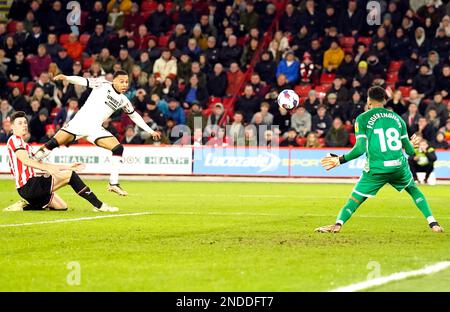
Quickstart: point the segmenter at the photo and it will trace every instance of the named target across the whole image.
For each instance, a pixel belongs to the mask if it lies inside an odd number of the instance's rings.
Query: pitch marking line
[[[428,275],[433,274],[446,269],[450,267],[450,261],[444,261],[429,265],[428,265],[420,269],[412,271],[402,272],[395,273],[388,276],[373,279],[353,284],[335,289],[329,292],[353,292],[362,290],[382,285],[396,281],[398,281],[413,277],[424,275]]]
[[[5,227],[16,227],[27,226],[45,224],[59,223],[72,222],[84,221],[100,219],[109,218],[125,217],[130,216],[137,216],[153,214],[152,212],[142,212],[138,213],[116,214],[105,215],[92,217],[71,218],[65,219],[60,219],[44,221],[32,222],[13,224],[0,224],[0,228]]]

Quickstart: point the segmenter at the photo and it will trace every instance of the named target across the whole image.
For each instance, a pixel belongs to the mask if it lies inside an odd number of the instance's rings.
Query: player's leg
[[[52,192],[57,190],[66,185],[70,185],[75,192],[81,197],[85,199],[91,203],[94,207],[94,211],[104,211],[113,212],[118,211],[118,208],[109,206],[98,199],[96,195],[90,189],[81,179],[75,171],[66,170],[55,176],[53,176],[53,181]]]
[[[419,210],[420,210],[427,220],[430,227],[434,232],[442,232],[443,228],[439,224],[434,217],[426,199],[424,195],[417,186],[413,179],[412,175],[408,167],[405,166],[403,169],[392,175],[392,180],[390,183],[393,187],[399,191],[406,190],[413,200]]]
[[[386,179],[384,175],[373,175],[369,173],[364,172],[355,186],[346,204],[343,206],[338,215],[335,224],[318,228],[314,231],[323,233],[330,232],[339,232],[343,225],[343,224],[347,222],[360,206],[368,197],[374,197],[378,191],[378,190],[382,188],[386,182],[385,179]]]
[[[41,147],[39,149],[34,155],[36,159],[40,160],[46,157],[50,154],[52,150],[62,145],[66,145],[67,146],[71,143],[76,139],[76,135],[66,131],[67,130],[61,129],[54,135],[54,136]]]
[[[47,206],[50,210],[54,210],[63,211],[68,209],[68,205],[67,204],[60,196],[55,193],[54,193],[52,198],[50,202]]]
[[[98,146],[112,151],[112,165],[109,184],[108,187],[108,191],[114,192],[122,196],[129,195],[126,191],[122,189],[119,183],[119,173],[122,162],[122,158],[124,150],[123,144],[120,144],[116,137],[115,137],[110,134],[110,136],[104,137],[100,137],[94,140],[94,144]]]

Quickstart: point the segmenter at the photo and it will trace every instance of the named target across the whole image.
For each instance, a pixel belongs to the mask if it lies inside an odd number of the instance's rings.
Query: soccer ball
[[[290,89],[285,89],[279,93],[277,100],[279,106],[287,110],[291,110],[295,108],[299,105],[299,97],[296,93],[296,92]]]

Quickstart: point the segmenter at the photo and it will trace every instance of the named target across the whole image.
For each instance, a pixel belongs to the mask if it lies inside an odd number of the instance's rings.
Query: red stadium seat
[[[166,47],[168,44],[169,40],[169,36],[165,35],[158,37],[158,46],[161,47]]]
[[[236,99],[235,97],[226,97],[225,99],[224,97],[222,104],[223,104],[225,109],[234,109],[234,106]]]
[[[309,92],[312,88],[312,86],[310,85],[297,85],[294,90],[300,97],[307,97]]]
[[[356,142],[356,138],[355,134],[351,133],[350,135],[349,133],[349,141],[352,147],[353,146],[354,146]]]
[[[401,61],[391,61],[389,65],[388,72],[398,72],[403,62]]]
[[[151,11],[146,11],[148,12],[142,12],[140,13],[141,17],[145,20],[147,20],[152,13]]]
[[[88,57],[90,58],[85,58],[83,61],[83,69],[87,69],[91,67],[90,66],[94,63],[94,57]]]
[[[54,107],[56,108],[53,108],[50,114],[50,117],[52,120],[56,118],[57,114],[59,113],[61,109],[58,107]]]
[[[395,84],[398,80],[398,73],[396,72],[388,72],[387,75],[386,83],[390,85],[393,84]]]
[[[84,46],[86,46],[90,38],[90,35],[88,34],[81,34],[79,38],[80,43]]]
[[[63,45],[68,42],[69,38],[69,34],[61,34],[59,40],[60,45]]]
[[[35,83],[30,81],[30,83],[29,81],[26,85],[26,94],[29,95],[35,84]]]
[[[208,103],[208,107],[212,107],[216,104],[219,103],[223,103],[223,102],[222,98],[218,97],[211,96],[209,99]]]
[[[359,37],[358,40],[358,42],[362,42],[363,43],[368,47],[370,46],[372,42],[372,38],[370,37]]]
[[[16,32],[16,27],[17,21],[11,20],[12,21],[8,22],[7,27],[7,32],[8,34],[12,34]]]
[[[305,146],[307,139],[303,137],[299,137],[295,139],[297,140],[296,141],[299,146]]]
[[[353,46],[355,43],[355,38],[353,37],[341,37],[339,41],[341,47],[345,50],[353,51],[352,50]]]
[[[7,83],[8,87],[10,87],[12,89],[17,87],[22,95],[25,91],[25,87],[23,82],[13,82],[11,81]]]
[[[174,8],[173,2],[166,2],[165,4],[165,8],[166,12],[170,13],[169,12]]]
[[[333,81],[336,75],[335,73],[322,73],[320,77],[320,83],[323,84],[332,84]]]
[[[315,91],[319,93],[327,93],[331,88],[331,86],[329,85],[320,85],[315,87]]]
[[[409,94],[412,89],[412,87],[410,86],[399,86],[398,90],[401,92],[403,97],[405,98],[409,97]]]

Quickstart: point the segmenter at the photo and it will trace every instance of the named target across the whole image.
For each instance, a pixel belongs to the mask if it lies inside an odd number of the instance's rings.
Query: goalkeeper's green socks
[[[439,225],[433,216],[430,208],[424,195],[416,185],[417,184],[413,183],[405,189],[410,195],[413,199],[416,205],[425,217],[427,220],[430,226],[431,227],[435,225]]]
[[[346,204],[341,210],[337,218],[336,223],[336,224],[340,224],[341,226],[354,214],[357,209],[367,198],[367,197],[362,196],[354,192],[353,191],[349,200],[348,200]]]

